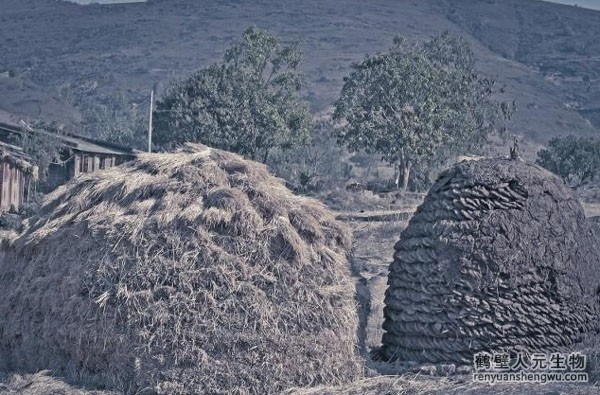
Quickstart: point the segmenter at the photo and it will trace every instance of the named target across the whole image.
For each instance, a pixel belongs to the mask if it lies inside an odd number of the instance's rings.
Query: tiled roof
[[[74,150],[88,153],[105,154],[123,156],[135,156],[136,150],[100,140],[95,139],[70,133],[61,134],[37,128],[33,129],[26,129],[22,126],[0,122],[0,130],[1,130],[11,133],[21,134],[25,131],[46,135],[50,137],[56,138],[62,141],[64,145]]]

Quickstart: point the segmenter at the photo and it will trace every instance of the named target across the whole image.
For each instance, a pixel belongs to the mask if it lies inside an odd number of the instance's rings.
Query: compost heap
[[[408,224],[395,248],[394,260],[391,265],[385,297],[383,348],[379,352],[384,359],[414,361],[424,363],[472,363],[474,353],[482,351],[527,352],[559,349],[577,342],[582,334],[592,329],[597,316],[600,263],[600,250],[597,236],[586,222],[582,208],[561,180],[540,167],[517,160],[501,159],[486,159],[478,161],[465,161],[442,173]]]
[[[236,155],[198,145],[191,145],[179,152],[167,154],[142,154],[137,160],[116,168],[83,176],[48,196],[39,215],[10,247],[0,267],[0,371],[35,371],[49,368],[73,382],[104,387],[130,393],[141,390],[169,394],[264,394],[278,392],[286,387],[345,382],[359,375],[362,367],[356,354],[357,318],[354,287],[346,257],[351,241],[349,231],[316,201],[294,195],[261,164],[247,161]]]

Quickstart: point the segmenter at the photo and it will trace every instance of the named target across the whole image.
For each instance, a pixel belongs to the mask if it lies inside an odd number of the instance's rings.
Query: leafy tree
[[[323,189],[332,187],[347,180],[353,167],[342,160],[346,150],[336,144],[331,119],[324,118],[314,122],[309,139],[305,144],[299,145],[287,151],[274,150],[268,163],[270,170],[287,181],[289,187],[299,193],[310,193],[317,192]]]
[[[565,137],[558,137],[550,140],[547,148],[538,151],[536,163],[560,176],[567,181],[571,183],[582,183],[591,180],[600,175],[600,140],[591,138],[578,137],[572,135]]]
[[[156,128],[155,142],[158,147],[167,149],[184,142],[198,142],[244,155],[252,159],[267,162],[272,149],[287,149],[306,140],[310,130],[310,116],[307,104],[298,97],[302,84],[298,66],[302,56],[296,46],[281,46],[274,36],[263,30],[253,27],[246,30],[241,39],[226,51],[222,60],[171,86],[157,105],[154,116]]]
[[[61,154],[63,147],[61,140],[53,135],[43,132],[48,131],[61,135],[63,130],[54,123],[47,123],[39,121],[30,121],[24,129],[22,134],[9,137],[8,142],[17,146],[22,147],[24,153],[31,158],[32,164],[38,167],[39,184],[40,190],[47,190],[48,172],[51,163],[61,163]]]
[[[381,154],[383,160],[396,166],[396,186],[406,190],[413,169],[424,171],[432,164],[442,163],[444,159],[463,150],[474,151],[484,143],[491,132],[504,133],[503,122],[511,117],[515,105],[494,100],[495,80],[476,74],[474,57],[469,45],[461,38],[445,33],[420,44],[411,44],[397,36],[390,51],[365,58],[362,62],[353,64],[351,73],[345,80],[341,95],[335,104],[334,118],[341,126],[338,130],[338,141],[353,150],[364,150],[369,153]]]
[[[147,149],[147,114],[144,107],[131,106],[124,94],[117,94],[116,96],[108,98],[104,104],[96,104],[89,109],[85,115],[85,122],[87,134],[112,143],[127,147],[135,148],[146,151]]]
[[[50,164],[60,162],[61,158],[62,142],[56,137],[49,135],[41,134],[37,131],[32,133],[24,133],[22,137],[22,145],[24,153],[31,157],[32,161],[38,168],[39,180],[42,186],[47,181],[48,171]]]

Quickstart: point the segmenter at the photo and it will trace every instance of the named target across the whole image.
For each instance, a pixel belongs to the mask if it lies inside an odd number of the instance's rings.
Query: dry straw
[[[41,371],[34,374],[13,374],[5,379],[0,379],[0,395],[92,395],[120,395],[115,392],[90,390],[69,385],[61,380],[53,377],[50,371]]]
[[[474,382],[470,376],[460,376],[456,378],[434,377],[415,374],[407,374],[400,376],[380,376],[362,379],[353,383],[333,387],[329,386],[306,389],[295,389],[285,392],[285,395],[518,395],[541,395],[558,394],[581,395],[598,395],[599,386],[585,385],[574,385],[570,383],[547,383],[543,385],[539,383],[496,383],[492,385],[488,383]]]
[[[129,392],[145,389],[167,394],[207,393],[212,394],[270,394],[292,386],[344,383],[361,373],[361,364],[356,355],[357,317],[353,285],[345,256],[351,245],[350,233],[317,201],[292,195],[263,165],[241,159],[238,155],[191,144],[180,152],[168,154],[147,154],[124,166],[84,176],[48,196],[39,215],[9,248],[0,268],[0,368],[26,370],[53,369],[73,381]]]
[[[511,352],[524,351],[547,351],[569,347],[596,324],[600,281],[600,240],[586,222],[582,208],[559,178],[538,167],[518,160],[490,159],[460,163],[442,174],[414,215],[395,247],[394,261],[391,265],[385,300],[385,316],[382,354],[385,358],[436,363],[445,362],[472,363],[474,353],[481,351],[502,350]]]

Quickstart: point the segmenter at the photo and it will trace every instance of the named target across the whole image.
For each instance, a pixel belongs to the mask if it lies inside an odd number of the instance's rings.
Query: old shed
[[[61,161],[51,164],[48,170],[48,184],[54,186],[60,185],[73,178],[83,173],[90,173],[99,170],[110,168],[133,159],[135,156],[134,150],[92,138],[69,134],[71,135],[61,135],[59,138],[63,146],[61,154]]]
[[[0,142],[0,212],[7,211],[11,209],[18,210],[24,203],[29,195],[29,192],[37,176],[37,168],[32,165],[28,157],[24,154],[20,148],[12,145]]]
[[[24,134],[28,134],[57,142],[60,146],[60,158],[48,166],[47,186],[52,189],[83,173],[89,173],[99,170],[113,167],[133,159],[137,153],[134,149],[121,146],[97,139],[66,132],[60,133],[40,128],[32,128],[26,125],[19,125],[0,123],[0,142],[9,143],[14,145],[18,144]]]

